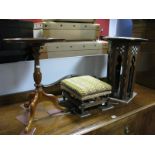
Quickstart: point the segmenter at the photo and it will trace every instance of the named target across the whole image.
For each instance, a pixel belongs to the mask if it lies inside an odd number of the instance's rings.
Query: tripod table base
[[[23,114],[18,116],[17,117],[18,120],[25,125],[26,125],[25,132],[25,133],[29,133],[30,131],[31,125],[32,127],[32,122],[35,121],[42,119],[51,115],[57,114],[63,112],[64,108],[59,105],[57,97],[51,94],[46,94],[42,88],[39,88],[35,90],[35,93],[32,93],[30,96],[31,98],[29,103],[24,104],[24,107],[22,104],[21,106],[24,110]],[[41,102],[45,104],[45,106],[42,106]]]

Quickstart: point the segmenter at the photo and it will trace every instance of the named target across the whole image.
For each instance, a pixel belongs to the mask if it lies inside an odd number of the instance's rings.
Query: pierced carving
[[[108,64],[108,77],[109,81],[113,88],[112,91],[112,97],[122,99],[128,99],[131,97],[132,97],[133,92],[133,88],[135,75],[136,65],[137,55],[139,48],[140,40],[139,42],[126,39],[119,39],[115,38],[115,39],[110,40],[110,48]]]

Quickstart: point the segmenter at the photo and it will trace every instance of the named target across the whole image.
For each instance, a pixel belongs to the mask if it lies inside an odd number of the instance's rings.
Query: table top
[[[101,39],[104,40],[116,40],[120,41],[118,40],[123,41],[134,41],[141,42],[148,41],[148,39],[141,38],[129,37],[107,37],[101,36]]]
[[[50,42],[59,42],[64,41],[64,39],[52,38],[6,38],[2,40],[8,43],[19,43],[34,44],[42,44]]]

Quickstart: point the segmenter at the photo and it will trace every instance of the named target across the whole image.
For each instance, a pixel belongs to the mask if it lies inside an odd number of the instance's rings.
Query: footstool
[[[112,88],[109,84],[91,76],[87,75],[83,76],[73,77],[71,78],[65,79],[61,81],[61,85],[63,100],[64,104],[65,103],[70,106],[68,106],[71,112],[78,114],[82,117],[90,115],[89,109],[93,107],[99,107],[102,109],[108,109],[113,107],[108,105],[108,97],[111,93]]]

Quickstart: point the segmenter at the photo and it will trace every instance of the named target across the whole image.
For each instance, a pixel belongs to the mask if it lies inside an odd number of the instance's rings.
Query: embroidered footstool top
[[[101,96],[110,94],[111,92],[112,86],[107,83],[93,77],[88,75],[84,76],[82,76],[69,78],[61,81],[61,88],[69,93],[76,98],[80,99],[81,100],[86,100]]]

